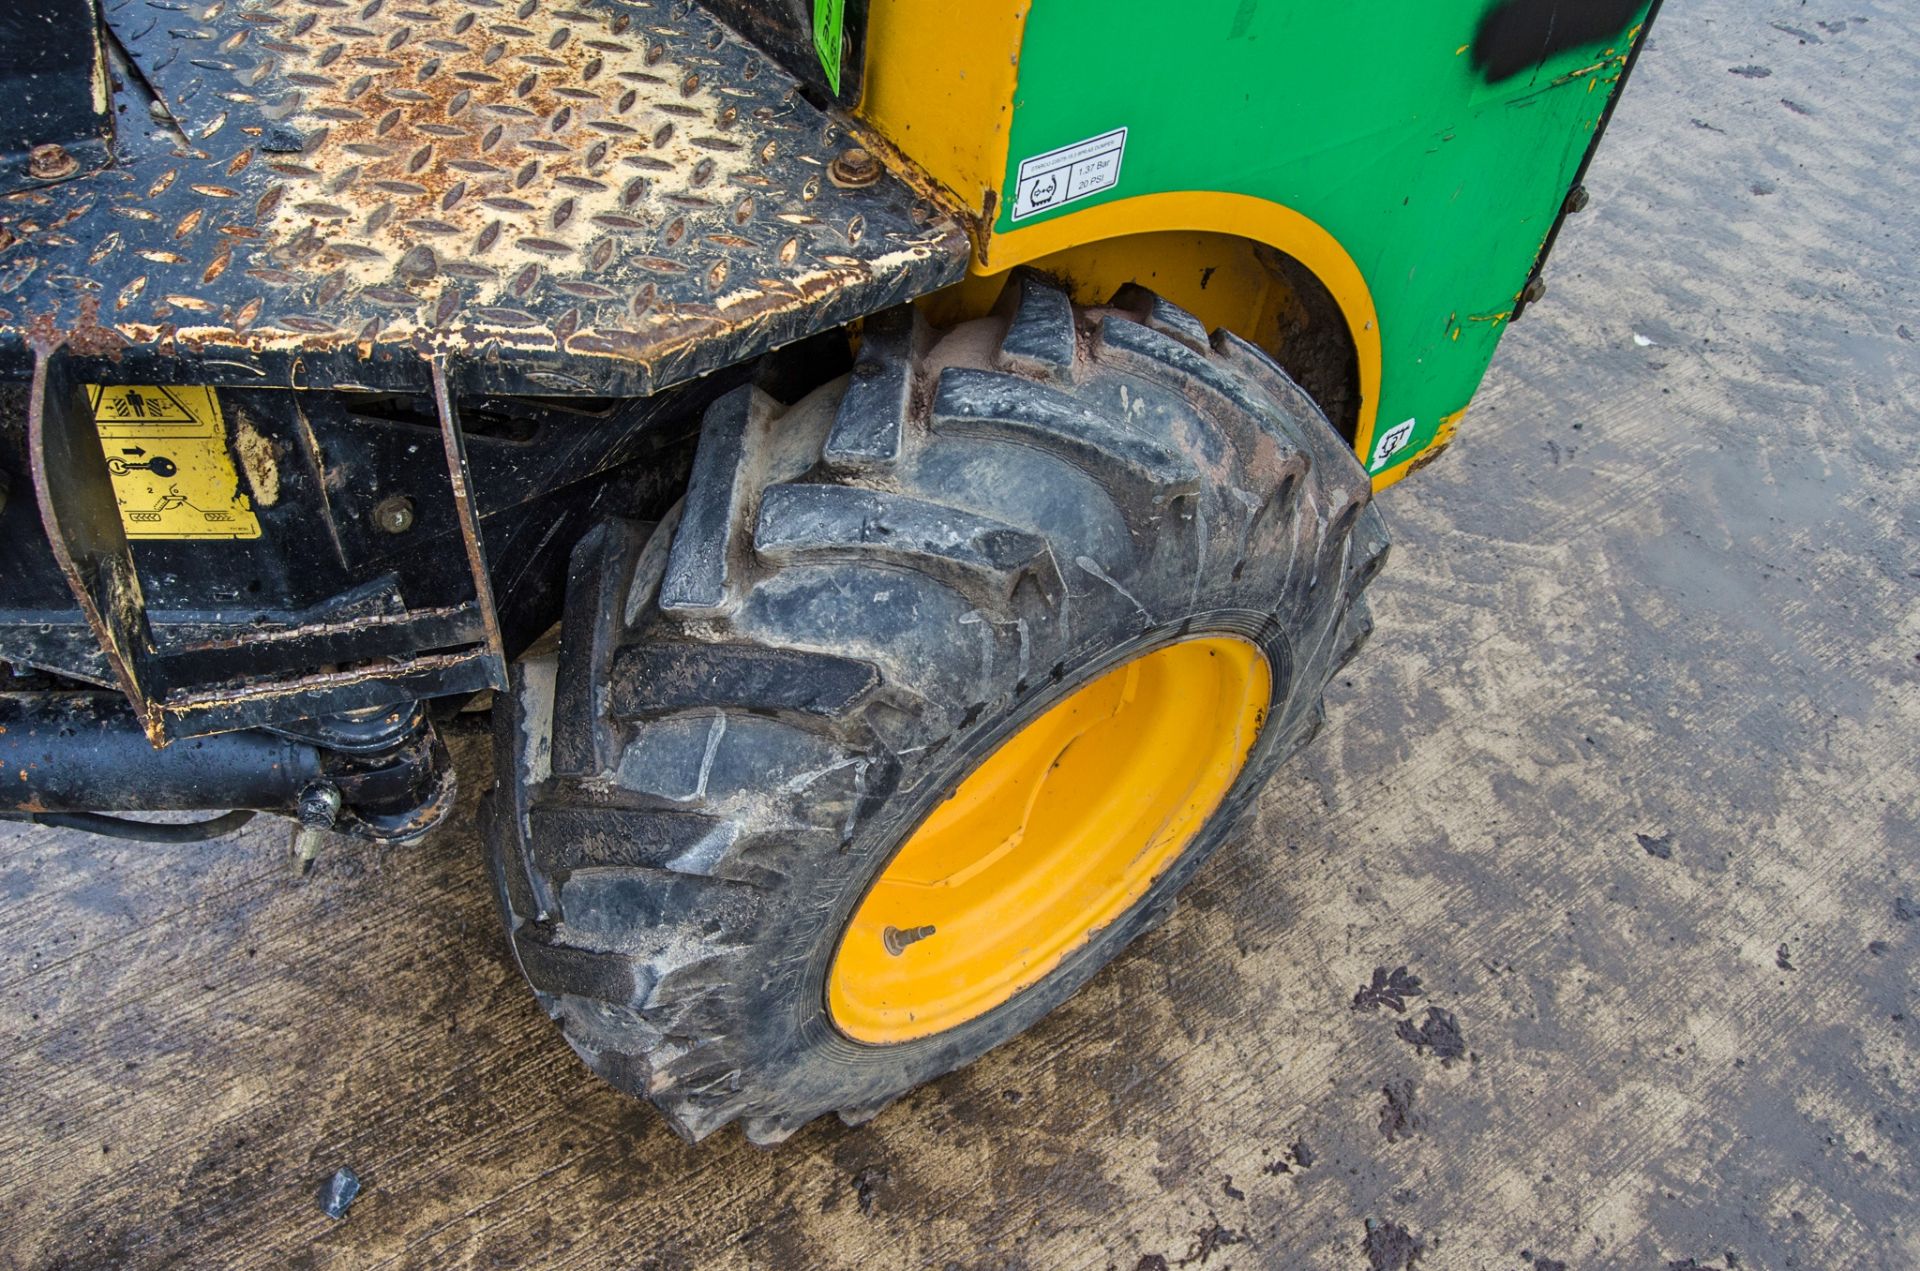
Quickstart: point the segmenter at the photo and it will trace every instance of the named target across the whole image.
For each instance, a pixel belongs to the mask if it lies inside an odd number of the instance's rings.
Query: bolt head
[[[61,145],[53,143],[44,143],[32,147],[29,153],[28,164],[29,175],[36,180],[58,180],[73,174],[79,167],[78,161]]]
[[[1547,284],[1542,276],[1535,275],[1527,283],[1521,294],[1521,299],[1528,305],[1537,303],[1544,298],[1547,293]]]
[[[856,147],[845,150],[829,164],[828,175],[831,182],[838,187],[848,189],[864,188],[877,182],[884,171],[877,158],[865,149]]]
[[[372,511],[373,523],[384,533],[395,535],[403,534],[412,528],[415,520],[413,500],[404,495],[394,495],[380,501]]]
[[[336,823],[344,804],[340,791],[329,782],[320,781],[309,785],[300,792],[295,813],[302,824],[315,829],[329,829]]]
[[[1589,192],[1584,185],[1577,185],[1571,189],[1565,200],[1564,209],[1568,214],[1576,214],[1586,209],[1590,200]]]

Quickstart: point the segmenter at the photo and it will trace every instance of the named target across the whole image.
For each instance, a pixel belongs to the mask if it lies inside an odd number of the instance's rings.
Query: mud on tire
[[[656,527],[609,520],[575,551],[558,651],[523,659],[497,729],[498,784],[489,833],[493,867],[515,953],[544,1006],[595,1073],[656,1105],[680,1133],[697,1139],[734,1120],[757,1142],[777,1141],[823,1112],[861,1121],[912,1086],[956,1068],[1036,1021],[1171,909],[1174,898],[1279,763],[1317,728],[1324,684],[1371,630],[1360,595],[1387,546],[1363,470],[1312,402],[1258,349],[1135,287],[1090,310],[1032,275],[1013,285],[1004,311],[936,335],[906,306],[868,321],[854,371],[788,408],[746,386],[708,410],[685,500]],[[1036,984],[990,1012],[931,1037],[887,1045],[856,1044],[832,1025],[823,988],[842,927],[891,852],[1001,737],[1111,667],[1159,644],[1212,632],[1257,642],[1272,667],[1273,698],[1257,744],[1219,810],[1145,895]]]

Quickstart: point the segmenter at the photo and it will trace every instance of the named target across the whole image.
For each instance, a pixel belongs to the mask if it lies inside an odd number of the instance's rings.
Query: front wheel
[[[706,417],[686,498],[658,527],[603,523],[577,551],[558,654],[524,659],[500,722],[500,777],[489,841],[520,966],[569,1041],[598,1074],[653,1103],[693,1139],[737,1119],[755,1142],[776,1141],[826,1111],[854,1121],[1027,1028],[1155,922],[1276,768],[1318,726],[1323,686],[1370,630],[1361,594],[1387,549],[1365,475],[1323,416],[1262,352],[1135,287],[1090,310],[1038,278],[1022,277],[1009,310],[933,337],[906,307],[869,321],[854,371],[787,408],[747,387],[719,400]]]

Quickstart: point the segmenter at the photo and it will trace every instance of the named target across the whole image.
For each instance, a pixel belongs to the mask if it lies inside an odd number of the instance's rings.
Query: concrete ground
[[[1333,695],[1330,726],[1199,880],[1177,916],[1032,1033],[854,1130],[820,1122],[772,1152],[725,1134],[696,1149],[585,1073],[538,1012],[508,961],[483,876],[469,799],[450,828],[413,851],[334,845],[305,879],[290,867],[283,828],[193,850],[135,847],[33,828],[0,835],[0,1266],[877,1266],[1455,1268],[1909,1268],[1920,1260],[1920,345],[1920,185],[1911,130],[1920,102],[1920,18],[1904,0],[1672,0],[1591,177],[1595,207],[1569,227],[1550,270],[1552,295],[1513,330],[1452,455],[1384,498],[1399,544],[1376,594],[1381,634]],[[340,1164],[357,1169],[366,1189],[343,1222],[320,1214],[315,1189]],[[469,790],[489,782],[482,747],[460,753]]]

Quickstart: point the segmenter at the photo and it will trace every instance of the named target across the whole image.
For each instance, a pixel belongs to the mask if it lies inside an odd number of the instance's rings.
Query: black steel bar
[[[255,729],[180,739],[162,750],[151,747],[124,699],[109,691],[21,691],[0,696],[0,818],[34,818],[131,810],[152,811],[252,810],[294,816],[309,825],[376,840],[411,841],[436,826],[450,810],[457,785],[445,750],[420,705],[330,720],[307,720],[311,735],[284,735]],[[194,841],[189,827],[157,827],[148,837],[168,841]],[[327,744],[333,738],[356,749],[346,753]],[[143,826],[128,822],[129,833]]]
[[[491,655],[477,646],[466,651],[398,659],[335,671],[318,672],[300,677],[222,686],[182,695],[167,702],[167,723],[182,737],[278,724],[348,711],[405,706],[419,699],[466,694],[497,686]]]
[[[297,658],[311,665],[343,665],[367,659],[465,648],[484,639],[484,627],[470,605],[415,610],[394,615],[376,614],[279,630],[269,629],[168,648],[157,657],[167,669],[169,680],[184,685],[218,685],[259,676],[263,669],[287,664]],[[178,695],[165,703],[170,714],[177,713]],[[161,625],[155,633],[164,639],[167,630]]]
[[[111,693],[30,693],[0,695],[0,810],[29,813],[121,810],[187,811],[243,808],[291,813],[303,788],[323,774],[317,749],[266,733],[249,731],[186,739],[159,751],[151,746],[125,699]]]

